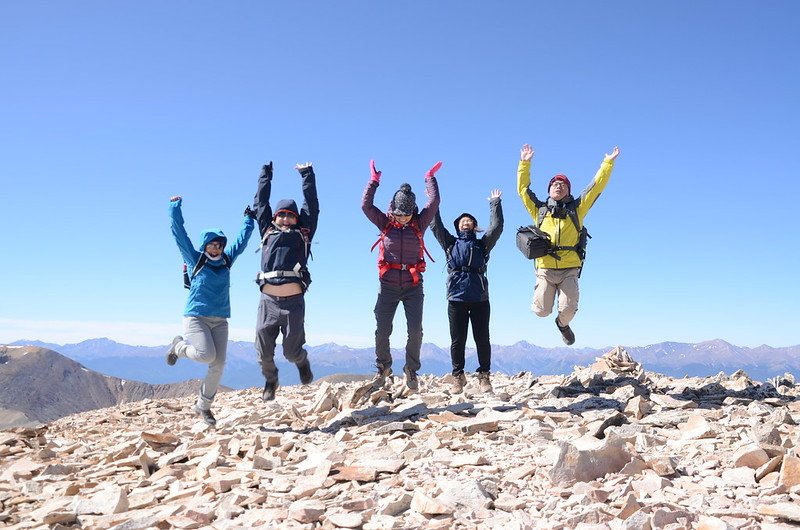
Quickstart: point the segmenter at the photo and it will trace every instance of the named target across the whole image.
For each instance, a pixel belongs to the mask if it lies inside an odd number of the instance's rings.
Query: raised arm
[[[620,152],[619,147],[615,147],[610,154],[606,154],[600,166],[593,179],[580,196],[580,202],[577,211],[579,219],[582,220],[599,197],[606,186],[613,170],[615,161]]]
[[[272,211],[269,203],[271,192],[271,183],[273,175],[273,164],[271,160],[270,163],[263,166],[258,179],[257,191],[254,198],[254,206],[256,214],[256,220],[258,224],[261,238],[272,223]]]
[[[255,222],[251,213],[253,212],[248,208],[246,208],[244,216],[242,226],[236,240],[225,250],[230,259],[231,263],[235,262],[236,258],[243,253],[248,243],[250,237],[254,229]]]
[[[420,231],[423,232],[429,226],[435,215],[438,211],[440,202],[438,183],[435,176],[436,172],[441,168],[443,162],[439,161],[427,171],[425,177],[426,195],[428,200],[426,204],[419,213],[419,223]]]
[[[538,209],[536,202],[535,195],[531,192],[529,188],[531,181],[530,176],[532,159],[534,155],[534,149],[528,144],[524,144],[520,152],[520,159],[517,171],[517,191],[526,209],[533,220],[537,220],[537,213]]]
[[[439,210],[437,209],[433,220],[430,224],[431,231],[442,248],[445,252],[455,243],[455,237],[444,227]]]
[[[313,238],[317,227],[320,210],[316,185],[315,175],[311,161],[304,164],[297,164],[295,167],[300,173],[302,180],[302,189],[304,200],[300,215],[300,225],[309,229],[309,240]]]
[[[380,178],[382,173],[375,168],[374,160],[370,161],[371,175],[370,179],[362,195],[362,210],[368,219],[381,230],[385,227],[388,221],[388,216],[374,205],[374,197],[380,182]]]
[[[501,202],[502,191],[498,189],[492,189],[489,199],[490,219],[488,228],[482,238],[487,252],[494,247],[503,231],[504,225],[504,220]]]
[[[193,268],[200,256],[200,252],[195,249],[184,227],[184,221],[181,208],[182,200],[181,196],[174,196],[170,198],[169,208],[169,212],[171,220],[171,231],[184,261],[190,269]]]

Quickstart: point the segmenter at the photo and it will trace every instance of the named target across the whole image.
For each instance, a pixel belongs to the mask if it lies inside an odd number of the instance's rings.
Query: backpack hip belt
[[[381,279],[388,270],[406,270],[411,275],[413,284],[416,285],[420,282],[420,274],[426,270],[426,262],[423,260],[415,264],[411,264],[389,263],[384,261],[378,262],[379,276]]]
[[[257,281],[275,278],[291,277],[302,278],[303,276],[301,272],[293,270],[274,270],[276,271],[262,272],[257,273]]]

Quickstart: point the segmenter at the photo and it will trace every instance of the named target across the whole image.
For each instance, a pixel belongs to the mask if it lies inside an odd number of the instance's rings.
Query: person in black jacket
[[[447,287],[448,312],[451,340],[451,353],[453,382],[451,393],[456,394],[461,393],[467,381],[464,373],[466,340],[470,320],[476,345],[479,365],[477,372],[480,389],[484,392],[493,392],[490,380],[491,352],[489,333],[490,306],[486,268],[490,252],[503,232],[503,218],[500,190],[494,189],[490,196],[490,224],[484,235],[478,239],[477,235],[481,230],[475,217],[468,213],[462,213],[454,221],[457,237],[450,234],[444,226],[438,211],[431,225],[432,232],[446,253],[448,270]]]
[[[274,165],[270,162],[262,168],[254,201],[254,207],[261,237],[262,260],[261,269],[256,280],[262,293],[259,306],[256,336],[256,348],[265,382],[262,397],[264,401],[274,400],[278,384],[278,370],[273,358],[278,334],[283,333],[283,353],[286,359],[297,366],[302,384],[306,385],[314,381],[307,352],[304,348],[305,340],[304,318],[305,314],[304,294],[312,281],[307,266],[311,242],[317,228],[319,209],[314,170],[311,163],[295,165],[301,176],[304,201],[302,210],[298,211],[295,201],[286,199],[277,202],[274,213],[269,204]]]

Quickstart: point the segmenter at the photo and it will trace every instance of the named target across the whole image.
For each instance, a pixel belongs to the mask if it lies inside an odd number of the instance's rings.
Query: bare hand
[[[606,159],[611,161],[615,160],[620,153],[620,149],[619,148],[615,146],[613,149],[611,154],[606,154],[605,157]]]
[[[304,164],[299,163],[294,166],[294,167],[296,170],[300,170],[312,167],[312,162],[307,162]]]
[[[502,196],[502,191],[498,189],[492,189],[490,195],[491,196],[487,200],[498,199]]]
[[[521,149],[520,154],[520,161],[530,161],[534,155],[534,151],[530,144],[524,144]]]
[[[170,202],[175,202],[180,200],[183,198],[180,196],[174,196],[170,198]]]

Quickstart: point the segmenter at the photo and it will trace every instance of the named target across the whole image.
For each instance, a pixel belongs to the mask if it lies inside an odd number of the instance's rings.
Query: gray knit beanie
[[[390,210],[393,215],[413,215],[417,209],[415,194],[411,190],[411,185],[405,182],[394,195],[390,205]]]

